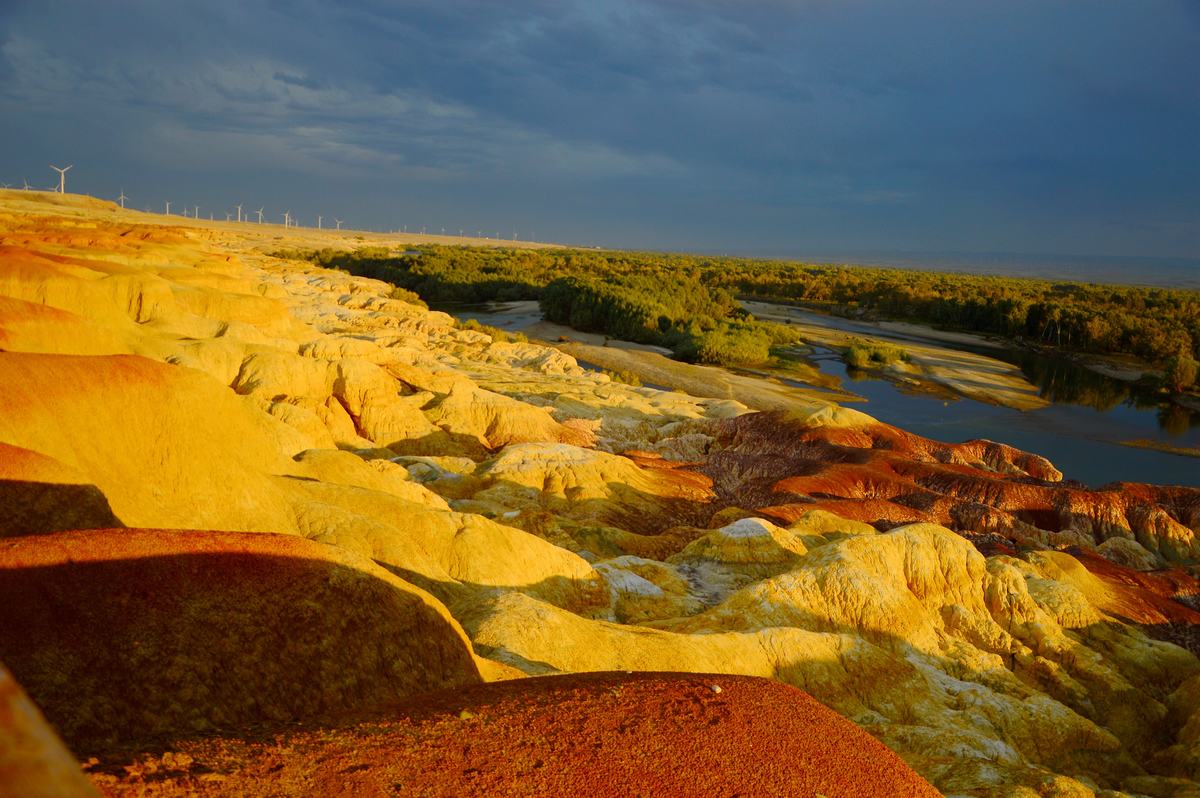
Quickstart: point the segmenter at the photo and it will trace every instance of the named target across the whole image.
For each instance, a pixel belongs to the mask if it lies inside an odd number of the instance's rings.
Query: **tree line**
[[[382,248],[285,254],[387,281],[414,292],[429,303],[539,300],[547,319],[624,339],[667,346],[682,359],[723,364],[762,362],[772,347],[793,339],[786,327],[753,320],[738,307],[735,297],[787,302],[854,318],[910,321],[951,329],[988,334],[1015,342],[1074,352],[1133,356],[1163,370],[1169,387],[1180,391],[1196,383],[1200,348],[1200,293],[1193,291],[988,276],[663,253],[552,249],[543,250],[425,246],[398,255]]]

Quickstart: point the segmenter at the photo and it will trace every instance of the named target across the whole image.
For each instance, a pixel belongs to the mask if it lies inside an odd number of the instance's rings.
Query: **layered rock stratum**
[[[42,774],[86,795],[38,711],[108,795],[312,791],[330,794],[530,794],[624,778],[632,791],[686,792],[664,761],[688,767],[696,794],[933,794],[985,796],[1200,795],[1199,490],[1128,482],[1092,489],[1067,481],[1046,459],[991,441],[940,444],[808,396],[761,414],[738,402],[618,384],[547,345],[501,342],[392,295],[391,286],[271,255],[285,249],[402,243],[385,237],[150,217],[87,198],[5,191],[0,194],[0,658],[39,710],[0,673],[3,740],[1,781]],[[595,671],[608,675],[563,681],[522,678]],[[521,750],[520,761],[499,763],[497,750]],[[594,747],[571,748],[586,733]]]

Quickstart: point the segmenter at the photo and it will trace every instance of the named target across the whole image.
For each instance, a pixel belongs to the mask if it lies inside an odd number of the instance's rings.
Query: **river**
[[[848,368],[835,350],[813,346],[803,359],[841,382],[844,389],[866,399],[866,405],[855,405],[879,420],[933,439],[955,443],[977,438],[999,441],[1049,458],[1067,477],[1095,487],[1112,481],[1125,481],[1200,486],[1200,458],[1122,444],[1129,441],[1147,441],[1185,449],[1200,449],[1200,412],[1160,401],[1157,396],[1140,393],[1128,384],[1090,371],[1067,360],[1009,348],[936,341],[949,348],[980,353],[1015,364],[1049,404],[1041,408],[1023,411],[962,397],[918,391],[875,373]],[[439,308],[461,319],[475,318],[482,323],[513,331],[524,330],[542,319],[533,303],[497,303],[489,305]],[[851,332],[866,331],[867,326],[848,320],[787,308],[788,313],[802,314],[805,321]],[[917,340],[913,333],[888,334],[872,327],[870,333],[877,337]],[[772,375],[781,382],[802,386],[782,373]]]

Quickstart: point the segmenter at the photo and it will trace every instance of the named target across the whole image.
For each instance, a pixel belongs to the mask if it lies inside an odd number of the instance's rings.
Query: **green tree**
[[[1200,374],[1200,362],[1187,355],[1180,354],[1173,357],[1167,362],[1165,377],[1167,385],[1171,390],[1177,393],[1182,392],[1196,385],[1197,379]]]

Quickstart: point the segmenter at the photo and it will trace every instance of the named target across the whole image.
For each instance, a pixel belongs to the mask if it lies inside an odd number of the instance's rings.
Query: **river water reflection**
[[[954,348],[967,349],[1016,364],[1051,405],[1037,410],[1021,411],[964,398],[948,398],[914,391],[879,376],[847,367],[835,351],[818,349],[809,359],[824,373],[840,379],[844,388],[867,399],[866,406],[856,405],[879,420],[936,440],[957,442],[984,437],[1048,457],[1068,477],[1095,487],[1114,480],[1200,486],[1200,458],[1122,445],[1121,441],[1154,441],[1180,448],[1200,449],[1200,413],[1162,401],[1157,395],[1141,392],[1126,383],[1093,372],[1074,363],[1020,350],[979,348],[956,344]],[[501,303],[496,305],[442,308],[453,315],[510,330],[521,330],[540,320],[536,307],[526,303]],[[851,331],[868,331],[854,322],[805,312],[805,321]],[[774,376],[786,383],[791,380],[781,373]]]

